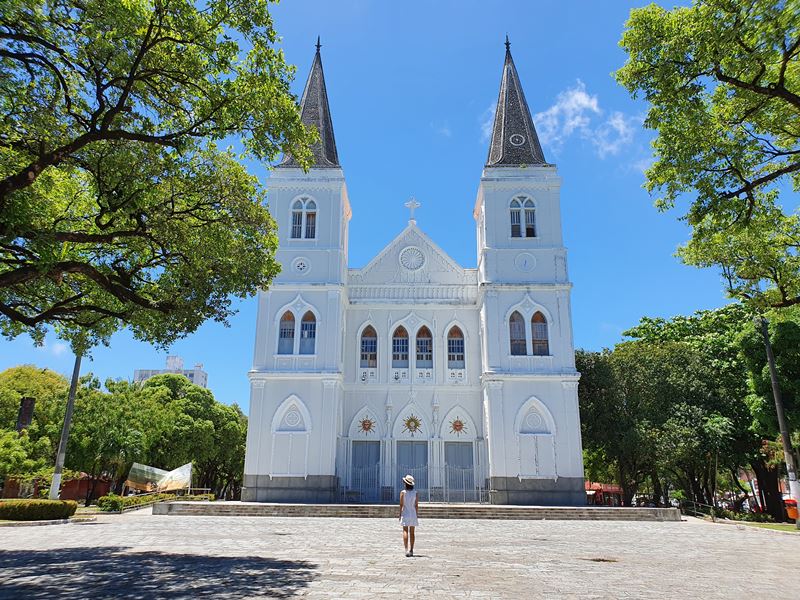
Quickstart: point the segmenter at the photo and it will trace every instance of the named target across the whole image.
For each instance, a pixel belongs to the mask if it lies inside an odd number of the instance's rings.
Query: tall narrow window
[[[432,360],[433,352],[432,335],[430,331],[427,327],[423,326],[417,333],[416,340],[416,368],[433,368]]]
[[[404,327],[400,326],[394,332],[392,340],[392,368],[408,368],[409,364],[409,338],[408,333]]]
[[[316,320],[314,315],[311,311],[307,311],[301,321],[300,339],[299,350],[299,354],[315,354],[316,325]]]
[[[376,332],[372,326],[367,326],[362,333],[361,340],[361,345],[360,368],[377,368],[377,336]]]
[[[511,316],[509,320],[510,342],[510,347],[511,355],[518,356],[527,354],[526,350],[525,321],[519,312],[515,311]]]
[[[521,237],[521,209],[520,202],[516,199],[511,201],[510,209],[511,231],[511,237]]]
[[[303,208],[303,202],[299,200],[293,204],[292,215],[291,238],[294,239],[300,239],[302,236]]]
[[[547,322],[545,317],[541,312],[537,312],[533,315],[531,324],[532,328],[532,347],[534,355],[544,356],[549,355],[549,348]]]
[[[448,333],[448,369],[461,369],[465,368],[465,346],[463,333],[459,327],[453,326]]]
[[[290,239],[316,239],[316,223],[317,209],[315,201],[309,198],[301,198],[292,203]]]
[[[279,329],[278,354],[293,354],[294,350],[295,319],[293,314],[289,310],[282,315],[280,322]]]
[[[534,205],[532,200],[528,199],[524,202],[525,230],[525,236],[529,238],[536,237],[535,214]]]
[[[316,205],[313,200],[310,200],[306,203],[306,207],[305,239],[314,239],[316,236]]]

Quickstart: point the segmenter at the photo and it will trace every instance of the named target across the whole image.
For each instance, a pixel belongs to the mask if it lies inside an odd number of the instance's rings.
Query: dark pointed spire
[[[336,168],[340,167],[331,118],[320,52],[321,46],[319,36],[316,45],[316,52],[300,104],[301,118],[304,125],[315,127],[319,133],[320,140],[311,146],[312,154],[312,168]],[[291,155],[286,155],[278,167],[300,167]]]
[[[506,52],[500,91],[497,103],[489,153],[486,166],[494,167],[547,164],[545,159],[510,51],[510,43],[506,34],[505,46]]]

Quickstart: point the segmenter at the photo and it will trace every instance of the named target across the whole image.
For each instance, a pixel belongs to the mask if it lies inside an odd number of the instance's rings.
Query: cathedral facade
[[[362,269],[348,269],[348,227],[351,211],[344,174],[337,153],[319,47],[301,100],[302,121],[319,129],[320,140],[313,148],[313,167],[305,173],[289,155],[271,174],[268,184],[270,208],[278,226],[280,245],[277,257],[283,268],[269,290],[259,292],[254,361],[249,374],[251,394],[242,500],[276,502],[395,502],[403,474],[414,473],[422,500],[477,501],[501,504],[585,505],[580,427],[566,251],[563,245],[560,211],[560,180],[555,166],[546,162],[508,45],[492,136],[474,207],[478,253],[476,269],[461,268],[416,225],[413,200],[408,202],[412,217],[399,235]]]

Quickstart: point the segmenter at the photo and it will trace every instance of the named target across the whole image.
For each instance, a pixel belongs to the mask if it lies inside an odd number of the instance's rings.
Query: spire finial
[[[317,39],[316,46],[316,52],[319,53],[321,48],[320,38],[319,34]]]
[[[509,39],[508,34],[506,34],[505,39],[505,47],[507,52],[510,52],[510,43]]]

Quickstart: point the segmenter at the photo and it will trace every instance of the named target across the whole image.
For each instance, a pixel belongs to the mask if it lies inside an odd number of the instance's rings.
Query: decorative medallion
[[[425,263],[425,254],[418,248],[410,245],[402,250],[399,255],[399,261],[402,267],[408,270],[413,271],[419,270]]]
[[[450,433],[453,433],[459,436],[463,433],[467,433],[466,427],[463,421],[457,416],[454,420],[450,422]]]
[[[528,427],[533,430],[539,428],[542,424],[542,419],[540,415],[536,412],[530,412],[526,417],[525,422]]]
[[[521,146],[525,143],[526,139],[522,134],[516,133],[509,136],[509,141],[512,145],[517,147]]]
[[[536,261],[533,255],[529,253],[520,253],[515,257],[514,262],[517,269],[524,272],[529,272],[533,270],[536,264]]]
[[[422,423],[420,418],[412,414],[407,417],[403,422],[403,431],[407,431],[412,437],[416,433],[420,432]]]
[[[360,422],[360,429],[363,434],[367,435],[375,431],[375,422],[371,419],[365,416]]]
[[[302,417],[296,409],[292,408],[289,412],[286,413],[284,420],[287,425],[291,427],[296,427],[301,423]]]
[[[293,261],[292,266],[293,270],[297,273],[303,275],[309,271],[310,267],[310,263],[307,258],[303,257],[298,257]]]

